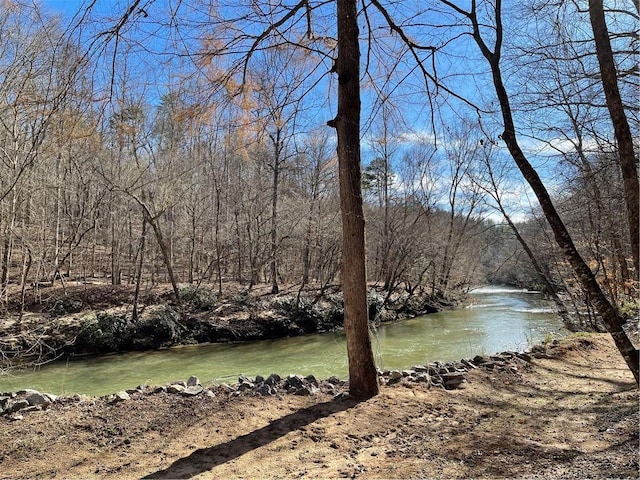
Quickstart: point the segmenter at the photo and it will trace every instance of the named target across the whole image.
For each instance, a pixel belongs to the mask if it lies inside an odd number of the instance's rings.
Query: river
[[[0,378],[0,392],[31,388],[55,394],[71,394],[104,395],[143,384],[162,385],[194,375],[200,378],[203,384],[220,383],[235,383],[239,374],[267,376],[271,373],[313,375],[320,379],[335,375],[345,379],[348,373],[344,337],[340,331],[306,336],[244,343],[187,346],[148,352],[139,352],[78,358],[46,365],[36,370],[18,371]],[[567,334],[551,303],[539,293],[502,287],[490,286],[471,291],[470,304],[456,309],[380,326],[373,337],[373,345],[377,363],[380,369],[400,369],[436,361],[449,361],[508,350],[522,350],[548,336]]]

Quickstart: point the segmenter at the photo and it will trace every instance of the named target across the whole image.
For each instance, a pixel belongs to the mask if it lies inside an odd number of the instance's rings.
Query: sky
[[[80,7],[84,6],[87,2],[87,0],[40,0],[40,3],[48,10],[54,13],[58,13],[63,15],[67,19],[72,18],[75,13],[79,11]],[[104,3],[112,0],[98,0],[98,3]]]

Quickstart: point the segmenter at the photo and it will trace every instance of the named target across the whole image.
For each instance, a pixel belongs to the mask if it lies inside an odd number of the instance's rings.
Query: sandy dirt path
[[[101,397],[51,406],[48,410],[25,412],[21,420],[0,419],[0,478],[351,478],[537,478],[541,479],[638,478],[638,392],[629,371],[607,335],[582,335],[565,340],[514,373],[473,370],[461,389],[447,391],[418,384],[384,386],[380,395],[366,402],[338,401],[325,392],[309,397],[287,395],[268,397],[183,397],[167,394],[141,395],[111,406]]]

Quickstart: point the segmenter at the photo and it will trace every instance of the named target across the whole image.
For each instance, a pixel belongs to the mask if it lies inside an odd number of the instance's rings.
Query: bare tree
[[[279,222],[279,205],[284,177],[287,167],[295,153],[291,146],[298,118],[302,112],[302,102],[305,98],[299,98],[305,90],[304,83],[310,66],[305,58],[293,44],[265,51],[262,55],[263,59],[259,68],[249,71],[251,80],[247,86],[245,94],[250,94],[255,98],[253,112],[256,117],[255,122],[262,127],[257,135],[266,137],[266,151],[259,151],[258,155],[262,156],[272,175],[271,191],[270,248],[269,268],[272,293],[279,293],[278,268],[282,234]]]
[[[20,3],[0,1],[0,6],[3,10],[3,16],[0,22],[0,30],[6,34],[0,37],[0,57],[3,67],[0,77],[0,197],[0,228],[3,232],[0,277],[0,287],[4,293],[8,283],[16,230],[18,212],[22,201],[30,202],[24,188],[26,179],[33,175],[43,151],[43,143],[55,120],[65,121],[64,115],[58,117],[71,91],[77,86],[79,74],[86,65],[77,54],[77,47],[65,37],[58,22],[46,17],[36,4],[29,5]],[[23,264],[30,265],[32,259],[29,255],[29,261]],[[23,245],[28,242],[27,238],[22,238]]]
[[[569,185],[587,181],[591,185],[583,193],[589,201],[580,204],[592,206],[586,217],[574,224],[579,227],[590,223],[589,243],[592,249],[598,250],[597,243],[603,241],[611,243],[610,254],[602,255],[602,249],[594,258],[599,262],[601,273],[608,262],[615,262],[621,279],[604,285],[614,296],[618,287],[629,284],[628,280],[632,278],[633,253],[637,248],[633,247],[629,235],[630,209],[607,209],[607,200],[600,192],[611,177],[598,174],[598,165],[604,166],[598,159],[605,153],[622,173],[621,157],[610,127],[611,121],[593,41],[584,38],[584,22],[588,22],[589,12],[576,2],[565,2],[561,4],[538,3],[533,2],[527,15],[536,18],[537,29],[508,54],[507,61],[518,65],[521,89],[514,92],[515,108],[531,127],[537,141],[544,142],[544,149],[550,152],[547,156],[562,163],[559,177]],[[634,13],[617,10],[615,15],[617,31],[610,32],[612,53],[617,64],[616,80],[621,87],[615,86],[624,109],[623,115],[629,127],[637,123],[635,107],[631,104],[638,86],[633,85],[634,51],[629,49],[634,33],[626,30],[633,24]],[[619,201],[626,205],[628,196],[621,181]],[[573,217],[566,210],[562,213],[564,218]]]
[[[607,107],[612,121],[618,148],[618,152],[624,184],[626,205],[628,210],[628,219],[630,239],[634,264],[636,281],[640,278],[640,186],[638,176],[638,161],[635,153],[633,139],[618,86],[618,76],[608,32],[603,5],[603,0],[589,0],[589,13],[600,71],[600,76],[604,91]]]
[[[445,138],[445,176],[442,180],[448,187],[447,196],[448,218],[446,228],[446,237],[443,243],[443,255],[438,283],[444,297],[450,285],[452,271],[464,239],[473,225],[474,216],[478,214],[480,202],[480,196],[477,187],[470,182],[472,168],[477,161],[478,151],[480,147],[468,133],[452,130]]]
[[[366,399],[378,394],[378,379],[369,334],[365,253],[364,216],[362,203],[360,161],[360,84],[359,65],[360,59],[358,19],[355,0],[337,0],[338,40],[338,54],[335,65],[335,70],[338,77],[338,115],[328,124],[337,130],[341,207],[343,227],[343,263],[342,276],[345,310],[345,330],[347,338],[347,350],[349,362],[349,382],[350,394],[359,399]]]
[[[549,270],[539,259],[508,211],[503,199],[505,184],[509,175],[504,167],[500,168],[499,163],[493,154],[493,140],[488,140],[479,153],[479,161],[482,165],[480,177],[474,179],[493,201],[496,207],[505,220],[545,286],[546,291],[554,301],[558,309],[558,313],[568,328],[573,327],[567,308],[559,295],[558,289]]]
[[[538,173],[528,160],[519,143],[509,97],[504,81],[501,69],[501,58],[503,43],[502,4],[501,0],[497,0],[493,3],[483,3],[483,9],[489,16],[488,20],[479,17],[478,1],[473,0],[468,10],[448,0],[439,0],[442,4],[446,5],[469,22],[470,33],[490,68],[494,87],[501,111],[504,130],[501,136],[520,171],[534,192],[552,230],[557,243],[562,250],[601,316],[616,345],[636,379],[636,383],[640,382],[638,350],[634,347],[623,328],[618,312],[603,292],[594,275],[578,251],[545,186]],[[488,40],[484,32],[488,29],[491,33]],[[491,22],[487,28],[487,21]]]
[[[322,242],[320,238],[321,232],[328,229],[328,225],[322,223],[323,216],[325,216],[326,200],[333,192],[331,185],[335,180],[335,153],[330,152],[329,139],[326,128],[309,138],[303,147],[303,151],[296,157],[297,163],[296,168],[299,178],[299,188],[306,203],[306,224],[302,229],[301,248],[302,265],[301,278],[301,288],[313,281],[321,281],[317,274],[318,267],[313,268],[313,262],[318,263],[322,255],[318,248]]]
[[[395,151],[394,144],[395,136],[393,131],[392,108],[389,101],[384,101],[380,107],[380,123],[371,142],[371,146],[375,156],[364,169],[364,185],[367,190],[372,190],[377,197],[377,208],[382,214],[382,219],[378,220],[372,216],[373,223],[377,220],[377,227],[370,232],[370,239],[374,234],[378,236],[376,252],[376,263],[380,266],[377,270],[378,278],[382,278],[384,282],[384,289],[389,290],[391,285],[392,267],[389,263],[391,255],[392,245],[395,239],[392,230],[390,210],[392,206],[392,193],[394,176],[392,164]]]

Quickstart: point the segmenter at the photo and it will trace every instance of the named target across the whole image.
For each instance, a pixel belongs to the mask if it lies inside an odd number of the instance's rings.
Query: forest
[[[60,11],[55,1],[0,0],[0,257],[0,289],[3,306],[40,288],[77,282],[136,285],[136,292],[167,282],[180,297],[180,285],[207,285],[221,297],[230,281],[247,289],[266,284],[275,295],[284,285],[322,289],[341,282],[342,237],[337,140],[332,119],[340,109],[334,93],[341,83],[333,74],[340,43],[333,2],[230,2],[205,0],[82,2]],[[599,2],[605,29],[596,30],[597,1],[528,2],[475,1],[385,2],[374,0],[357,5],[360,57],[362,201],[366,223],[366,268],[368,284],[389,296],[400,291],[446,299],[488,282],[542,289],[556,300],[561,311],[576,328],[604,330],[638,313],[637,47],[638,4],[626,1]],[[598,33],[603,33],[610,55],[601,54]]]

